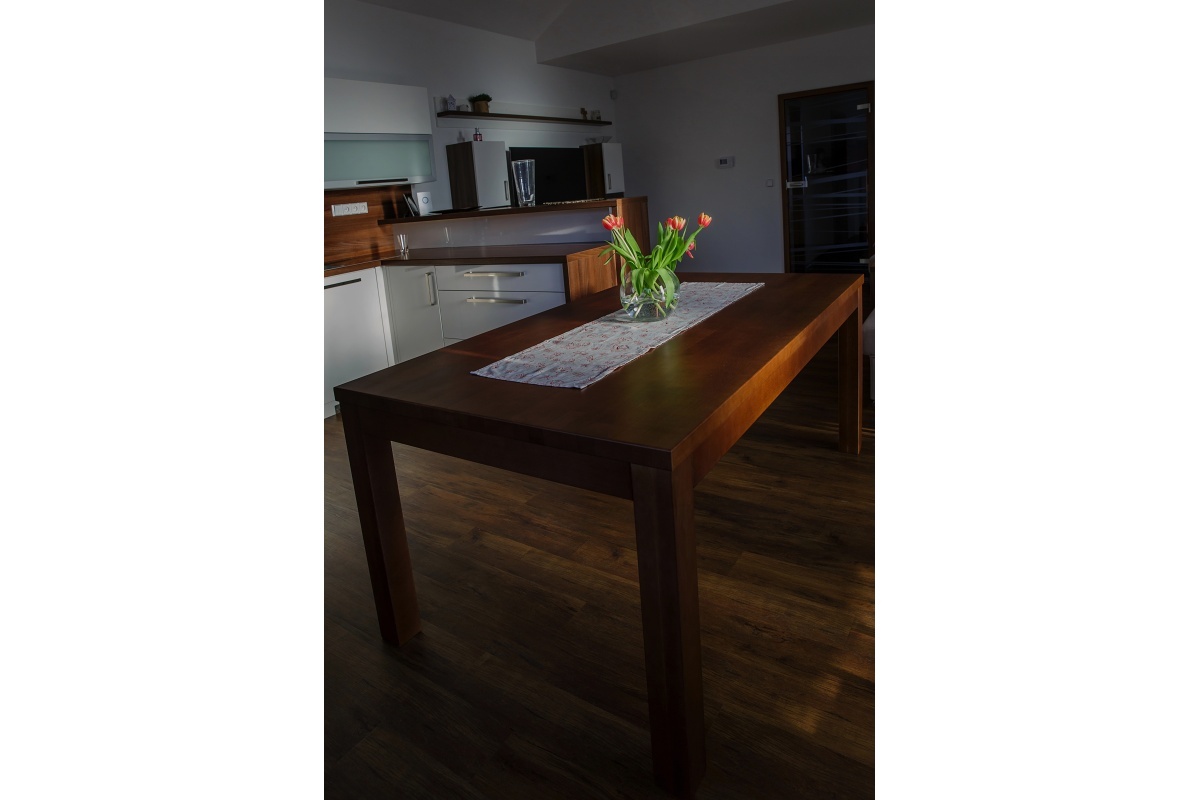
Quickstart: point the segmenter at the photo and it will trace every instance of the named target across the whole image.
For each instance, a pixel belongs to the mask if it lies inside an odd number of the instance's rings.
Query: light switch
[[[717,168],[733,168],[735,160],[733,156],[725,156],[716,158],[716,164]]]

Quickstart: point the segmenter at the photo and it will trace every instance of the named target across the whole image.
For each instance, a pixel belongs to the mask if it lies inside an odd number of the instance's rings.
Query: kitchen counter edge
[[[367,259],[349,259],[325,264],[324,273],[326,277],[383,266],[424,266],[521,263],[562,263],[567,256],[605,246],[610,243],[601,241],[539,244],[413,249],[408,258],[402,258],[395,251]]]

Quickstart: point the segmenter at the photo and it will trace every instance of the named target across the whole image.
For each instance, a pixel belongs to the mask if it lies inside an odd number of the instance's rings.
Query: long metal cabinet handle
[[[466,302],[471,303],[495,303],[518,304],[524,304],[529,301],[526,299],[500,298],[483,298],[471,297],[466,299]]]
[[[612,184],[611,173],[607,173],[608,192],[612,190]]]
[[[504,179],[503,184],[505,200],[509,201],[508,181]]]
[[[425,273],[427,293],[430,307],[436,305],[436,287],[434,281],[434,273],[432,272]]]
[[[525,276],[525,272],[479,272],[469,271],[462,273],[462,277],[508,278],[512,278]]]
[[[361,282],[362,278],[355,278],[355,279],[344,281],[337,283],[324,286],[325,290],[347,285],[359,282]]]

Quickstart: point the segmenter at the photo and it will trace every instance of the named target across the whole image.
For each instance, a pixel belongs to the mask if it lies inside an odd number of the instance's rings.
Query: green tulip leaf
[[[675,293],[675,280],[672,272],[664,268],[660,268],[656,273],[661,279],[664,289],[666,307],[670,308],[673,304]]]

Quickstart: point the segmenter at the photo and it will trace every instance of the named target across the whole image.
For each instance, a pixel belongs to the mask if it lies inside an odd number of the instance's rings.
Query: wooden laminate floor
[[[326,480],[326,798],[662,798],[652,776],[631,503],[393,444],[424,630],[401,648],[384,645],[378,633],[339,417],[325,420]],[[869,798],[874,796],[874,421],[871,403],[865,404],[863,454],[853,457],[837,452],[836,343],[828,345],[698,486],[695,495],[708,765],[699,798]]]

